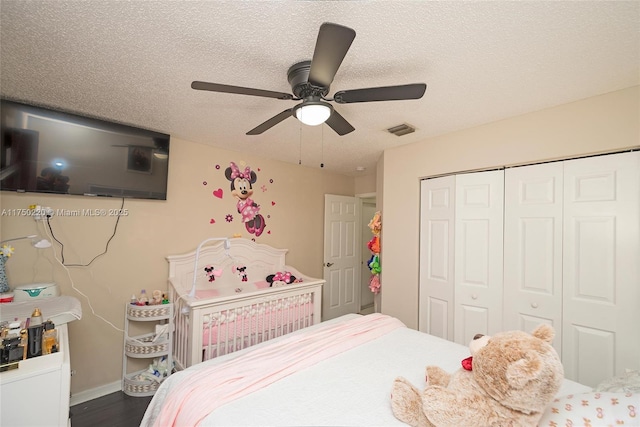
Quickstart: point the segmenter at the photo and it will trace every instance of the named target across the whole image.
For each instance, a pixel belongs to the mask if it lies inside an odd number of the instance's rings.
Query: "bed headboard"
[[[242,265],[246,266],[248,278],[250,282],[264,281],[267,275],[284,270],[286,265],[285,258],[288,249],[279,249],[263,244],[259,244],[251,240],[243,238],[229,238],[229,250],[225,250],[225,241],[213,241],[203,246],[200,251],[197,268],[196,289],[207,289],[213,286],[218,287],[237,286],[240,280],[232,268]],[[177,290],[188,293],[193,283],[196,250],[183,254],[166,256],[169,263],[169,279]],[[203,268],[209,264],[217,270],[222,270],[222,276],[216,277],[215,282],[210,282]]]

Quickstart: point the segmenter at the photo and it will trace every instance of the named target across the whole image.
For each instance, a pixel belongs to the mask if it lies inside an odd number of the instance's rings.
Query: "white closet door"
[[[543,164],[512,168],[505,171],[504,273],[504,330],[518,329],[530,332],[541,323],[551,324],[556,332],[554,347],[561,356],[562,330],[562,252],[563,166],[562,162]]]
[[[500,170],[456,175],[455,232],[455,300],[454,341],[466,346],[476,333],[493,334],[502,330],[503,270],[503,211],[504,189],[504,171]]]
[[[639,370],[640,364],[640,266],[640,151],[574,160],[564,162],[564,275],[563,279],[564,311],[563,351],[565,363],[565,373],[568,378],[593,386],[605,379],[623,373],[626,368]]]
[[[421,181],[420,266],[419,304],[419,330],[449,340],[453,340],[454,303],[454,244],[455,192],[455,175],[430,179]]]

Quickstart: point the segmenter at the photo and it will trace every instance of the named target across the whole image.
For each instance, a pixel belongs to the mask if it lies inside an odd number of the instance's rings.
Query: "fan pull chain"
[[[302,142],[302,125],[300,125],[299,130],[299,160],[298,164],[301,165],[301,160]]]
[[[323,163],[324,155],[324,125],[322,125],[321,130],[321,160],[320,167],[323,168],[324,168],[324,161]]]

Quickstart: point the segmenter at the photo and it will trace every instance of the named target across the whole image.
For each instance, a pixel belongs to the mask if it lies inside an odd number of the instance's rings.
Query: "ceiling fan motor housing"
[[[288,82],[291,85],[292,91],[296,97],[303,99],[311,97],[316,98],[322,97],[327,95],[329,91],[329,87],[320,87],[312,85],[308,80],[311,65],[311,61],[304,61],[295,64],[290,67],[287,73]]]

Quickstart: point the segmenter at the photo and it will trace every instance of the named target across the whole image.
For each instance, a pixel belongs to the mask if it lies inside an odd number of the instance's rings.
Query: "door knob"
[[[326,263],[325,265],[326,267],[330,267],[335,264],[333,263]]]
[[[531,307],[535,309],[536,308],[538,307],[538,304],[534,302],[532,304],[531,302]]]

